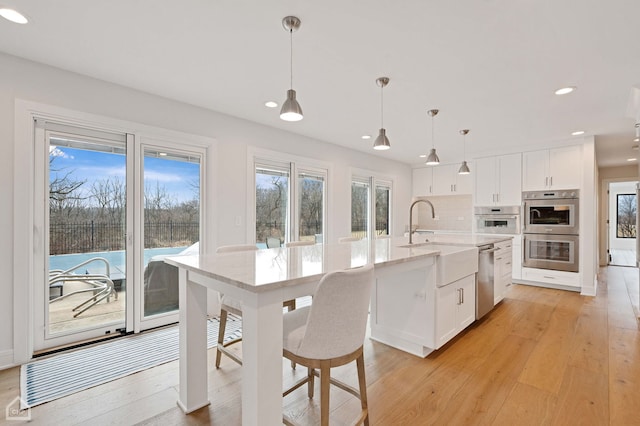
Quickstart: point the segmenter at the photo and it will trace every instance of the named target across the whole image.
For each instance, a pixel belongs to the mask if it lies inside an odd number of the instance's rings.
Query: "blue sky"
[[[125,155],[62,147],[51,148],[49,157],[56,157],[51,164],[52,170],[50,174],[51,179],[55,178],[55,169],[61,177],[72,171],[73,180],[87,180],[83,187],[87,189],[91,187],[92,183],[106,178],[123,180],[125,176]],[[199,181],[200,164],[170,159],[146,157],[144,162],[145,172],[145,184],[155,187],[156,183],[165,188],[170,197],[179,203],[193,199],[195,194],[193,184]]]

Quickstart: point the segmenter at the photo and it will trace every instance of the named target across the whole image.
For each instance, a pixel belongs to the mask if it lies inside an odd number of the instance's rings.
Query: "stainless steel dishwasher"
[[[476,319],[480,319],[486,314],[493,309],[494,305],[494,252],[498,249],[492,244],[487,244],[479,247],[478,269],[476,281]]]

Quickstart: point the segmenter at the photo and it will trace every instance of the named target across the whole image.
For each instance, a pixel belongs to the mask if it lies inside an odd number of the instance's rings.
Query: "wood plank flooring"
[[[371,425],[623,425],[640,424],[640,337],[637,318],[638,270],[634,268],[608,267],[601,270],[597,298],[583,297],[576,293],[518,285],[510,286],[506,299],[481,321],[475,323],[440,350],[422,359],[369,340],[365,343],[365,357]],[[208,425],[235,425],[241,423],[240,396],[241,367],[224,357],[222,368],[209,367],[210,405],[186,417],[177,407],[178,363],[172,362],[33,408],[32,425],[77,424]],[[319,401],[306,399],[306,389],[301,388],[284,400],[286,414],[302,425],[318,424],[319,420]],[[359,402],[348,394],[332,386],[331,395],[331,424],[349,424],[358,412]],[[0,406],[4,406],[19,394],[19,369],[0,370]],[[357,385],[355,365],[336,368],[334,375],[352,385]],[[287,362],[282,362],[285,386],[304,373],[303,369],[291,370]],[[209,352],[209,365],[213,366],[214,351]]]

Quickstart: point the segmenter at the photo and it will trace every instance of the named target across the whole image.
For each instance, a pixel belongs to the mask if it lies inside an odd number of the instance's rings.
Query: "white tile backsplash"
[[[417,222],[417,229],[424,229],[460,231],[472,231],[473,208],[471,195],[451,195],[447,196],[434,196],[426,198],[434,205],[436,218],[432,220],[430,207],[423,203],[417,204],[414,208],[414,222]]]

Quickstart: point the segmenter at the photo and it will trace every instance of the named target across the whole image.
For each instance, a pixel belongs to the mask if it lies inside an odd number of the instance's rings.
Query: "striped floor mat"
[[[22,409],[28,408],[66,396],[179,358],[179,340],[178,325],[126,337],[31,362],[22,366],[20,374],[21,386],[21,399],[26,405]],[[241,336],[241,319],[230,314],[225,332],[225,340]],[[208,320],[208,348],[216,346],[219,324],[218,318]]]

